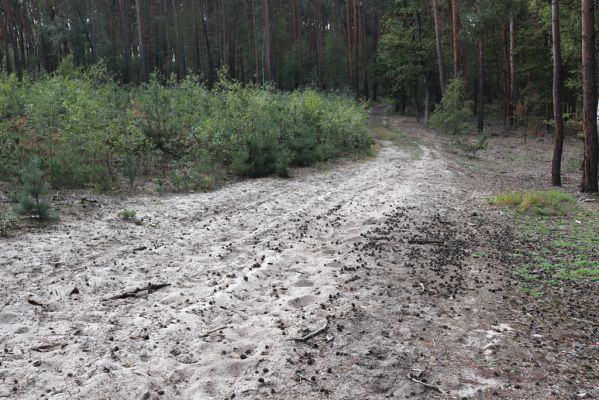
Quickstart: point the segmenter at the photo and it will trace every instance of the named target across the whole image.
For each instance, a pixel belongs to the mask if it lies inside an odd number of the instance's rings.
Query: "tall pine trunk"
[[[481,37],[478,42],[478,70],[477,105],[477,128],[479,133],[482,133],[484,129],[484,42]]]
[[[148,81],[149,76],[148,61],[147,41],[145,17],[144,13],[143,2],[142,0],[136,0],[136,6],[137,24],[139,47],[140,71],[140,79],[144,82]]]
[[[272,79],[271,58],[271,42],[270,23],[270,19],[269,0],[263,0],[263,7],[264,29],[264,64],[263,81],[269,81]]]
[[[599,151],[597,133],[597,109],[596,72],[595,47],[594,14],[594,0],[582,0],[582,55],[583,89],[583,120],[584,142],[584,150],[583,173],[581,187],[581,192],[598,192],[598,179],[597,174]]]
[[[173,18],[175,27],[175,38],[176,42],[175,45],[175,54],[177,66],[177,76],[179,80],[184,79],[186,72],[185,51],[183,41],[183,35],[181,27],[180,16],[180,12],[179,7],[180,5],[178,0],[171,0],[171,5],[173,14]]]
[[[119,0],[118,4],[119,6],[119,10],[121,29],[121,36],[123,59],[123,82],[127,83],[131,82],[132,78],[131,61],[131,48],[130,29],[128,16],[129,8],[129,0]]]
[[[454,78],[458,77],[460,73],[460,46],[459,39],[460,25],[458,9],[458,0],[451,0],[452,22],[452,36],[453,58]]]
[[[432,0],[432,6],[434,26],[437,57],[439,80],[441,94],[443,94],[445,86],[444,72],[443,61],[443,54],[441,40],[441,31],[439,13],[438,6],[438,0]]]
[[[553,104],[555,131],[553,159],[552,162],[552,184],[555,186],[561,186],[561,169],[564,135],[564,125],[561,107],[562,95],[562,69],[561,46],[560,21],[559,0],[552,0],[552,27],[553,49]]]
[[[504,23],[502,27],[502,36],[503,58],[504,86],[504,126],[507,130],[510,126],[511,100],[510,67],[509,40],[509,29],[508,24]]]

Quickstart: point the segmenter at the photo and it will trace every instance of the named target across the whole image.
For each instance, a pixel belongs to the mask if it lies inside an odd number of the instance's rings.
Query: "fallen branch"
[[[299,379],[300,383],[303,379],[304,380],[311,384],[312,385],[316,385],[316,383],[300,374],[298,374]]]
[[[133,297],[137,297],[140,293],[145,292],[149,294],[166,287],[171,286],[171,283],[164,283],[154,284],[150,283],[145,287],[137,288],[131,291],[126,292],[109,297],[104,299],[103,301],[109,301],[128,298]]]
[[[408,241],[408,244],[417,245],[440,244],[444,244],[446,242],[445,241],[429,239],[413,239]]]
[[[305,342],[314,337],[327,331],[328,327],[328,320],[325,325],[317,330],[306,335],[301,338],[295,338],[294,340],[296,341]]]
[[[429,384],[413,377],[411,374],[407,374],[408,378],[412,381],[416,383],[418,383],[432,390],[434,390],[441,394],[445,396],[447,396],[447,394],[443,389],[438,386]]]
[[[52,343],[54,344],[49,344],[41,345],[30,349],[33,351],[40,352],[49,352],[57,348],[63,348],[67,346],[67,344],[65,343]]]
[[[203,338],[207,337],[216,332],[220,331],[229,327],[230,326],[224,326],[217,328],[200,335],[199,338]]]

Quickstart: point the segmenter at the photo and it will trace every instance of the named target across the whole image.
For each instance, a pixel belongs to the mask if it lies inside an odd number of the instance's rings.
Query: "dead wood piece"
[[[108,301],[128,298],[133,297],[137,297],[140,293],[145,292],[149,294],[166,287],[171,286],[171,283],[164,283],[154,284],[150,283],[145,287],[137,288],[131,291],[126,292],[115,295],[108,298],[104,299],[104,301]]]
[[[443,389],[438,386],[429,384],[418,379],[417,379],[410,374],[407,374],[408,378],[412,381],[416,383],[418,383],[432,390],[434,390],[443,395],[443,396],[447,396],[447,394]]]
[[[32,298],[28,298],[27,301],[28,303],[32,305],[41,307],[45,307],[45,304],[42,303]]]
[[[294,340],[296,341],[305,342],[314,337],[327,331],[328,327],[328,321],[327,321],[324,326],[306,335],[301,338],[295,338]]]
[[[207,337],[216,332],[220,331],[229,327],[228,324],[227,326],[223,326],[212,330],[200,335],[199,338],[203,338]]]
[[[298,377],[300,382],[302,381],[306,381],[310,384],[312,385],[316,385],[316,383],[311,380],[300,374],[298,374]]]
[[[41,352],[49,352],[57,348],[63,348],[67,346],[67,344],[65,343],[54,343],[50,344],[47,344],[38,346],[31,349],[32,351]]]
[[[408,244],[417,245],[440,244],[445,244],[445,241],[440,240],[428,239],[413,239],[408,241]]]

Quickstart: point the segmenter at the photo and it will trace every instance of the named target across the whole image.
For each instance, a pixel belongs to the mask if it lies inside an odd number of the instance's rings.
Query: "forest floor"
[[[453,153],[430,131],[410,119],[379,113],[373,113],[371,128],[380,140],[376,157],[357,162],[340,162],[326,168],[295,170],[292,179],[269,178],[235,183],[213,193],[128,198],[64,195],[60,200],[61,220],[43,228],[31,227],[0,243],[0,397],[22,399],[327,399],[546,399],[599,398],[599,283],[587,280],[562,282],[532,296],[516,273],[523,250],[533,251],[546,237],[528,241],[517,228],[525,222],[516,213],[488,205],[487,198],[506,190],[547,187],[551,139],[531,137],[525,146],[519,138],[495,137],[476,160]],[[124,208],[137,210],[138,222],[125,222],[118,215]],[[577,170],[566,173],[566,190],[575,191]],[[579,206],[597,216],[597,204],[590,202]],[[579,144],[573,141],[565,160],[577,154]]]

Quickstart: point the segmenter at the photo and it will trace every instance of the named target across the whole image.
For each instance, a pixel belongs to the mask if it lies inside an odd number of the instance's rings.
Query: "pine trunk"
[[[559,0],[552,0],[552,27],[553,49],[553,106],[555,130],[554,147],[552,166],[552,184],[555,186],[561,186],[561,169],[564,135],[564,123],[561,109],[562,89],[562,69],[561,46],[560,21]]]
[[[452,38],[453,56],[454,78],[458,77],[460,73],[460,45],[459,40],[460,24],[458,10],[458,0],[451,0],[452,22]]]
[[[477,99],[477,124],[478,132],[482,133],[484,129],[484,43],[482,37],[478,43],[478,76]]]
[[[583,77],[583,115],[584,149],[583,174],[581,186],[581,192],[598,192],[598,187],[597,166],[599,154],[597,134],[597,104],[595,46],[594,15],[594,0],[582,0],[582,55]]]
[[[144,82],[148,81],[149,76],[147,52],[147,40],[145,22],[145,18],[143,4],[142,0],[136,0],[137,27],[138,33],[139,48],[140,70],[140,79]]]
[[[441,34],[439,14],[438,5],[438,0],[432,0],[432,6],[435,35],[436,50],[437,54],[437,59],[439,79],[441,94],[442,96],[445,86],[444,73],[443,60],[441,38]]]
[[[269,0],[263,0],[263,7],[264,29],[264,64],[265,62],[264,71],[264,76],[263,80],[266,82],[271,81],[272,77],[271,62],[271,44],[270,23],[270,19]]]
[[[511,97],[510,90],[511,86],[510,81],[510,75],[511,77],[510,68],[509,43],[508,38],[509,31],[508,24],[503,24],[502,31],[503,62],[504,82],[504,127],[509,130],[510,124]]]

